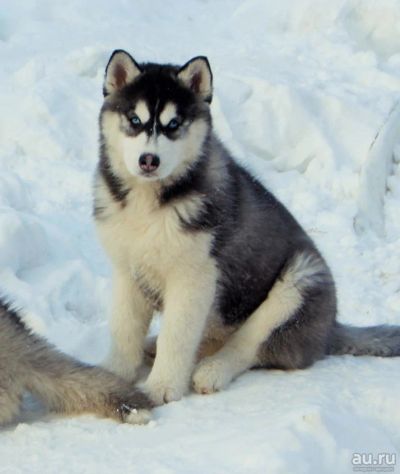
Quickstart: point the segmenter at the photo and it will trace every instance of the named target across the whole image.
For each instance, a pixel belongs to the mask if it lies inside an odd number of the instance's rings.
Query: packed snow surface
[[[361,326],[382,323],[400,324],[400,2],[396,0],[185,0],[115,1],[2,0],[0,6],[0,106],[0,289],[26,310],[26,320],[32,328],[67,352],[89,362],[102,362],[109,344],[107,321],[110,304],[110,267],[96,237],[91,216],[91,184],[97,157],[97,118],[102,99],[102,77],[108,57],[115,48],[126,48],[137,60],[182,63],[199,54],[207,55],[213,68],[215,91],[213,110],[215,126],[226,145],[287,205],[318,245],[331,267],[337,283],[341,321]],[[208,397],[190,393],[184,400],[156,409],[150,425],[137,427],[86,416],[72,419],[42,417],[39,408],[27,399],[27,409],[17,424],[0,431],[0,473],[8,473],[251,473],[353,473],[353,453],[396,453],[400,464],[400,359],[330,357],[307,370],[292,373],[257,371],[243,375],[225,391]]]

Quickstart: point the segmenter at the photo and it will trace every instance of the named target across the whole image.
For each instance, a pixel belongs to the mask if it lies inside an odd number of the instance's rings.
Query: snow
[[[106,1],[2,0],[0,12],[0,106],[0,288],[26,310],[27,323],[62,349],[88,362],[102,362],[109,343],[107,317],[110,304],[110,267],[98,242],[91,218],[91,182],[97,158],[97,121],[104,68],[112,49],[125,48],[138,60],[183,63],[197,54],[208,55],[215,77],[214,121],[221,138],[243,163],[254,171],[292,211],[314,239],[331,266],[337,283],[341,321],[358,325],[400,322],[400,139],[400,3],[396,0],[240,0]],[[17,425],[0,430],[0,473],[104,473],[115,472],[150,473],[287,473],[352,473],[352,453],[400,453],[400,360],[344,357],[327,358],[308,370],[291,373],[255,371],[242,376],[224,392],[210,396],[190,395],[182,401],[155,409],[152,423],[143,427],[118,424],[88,416],[71,419],[43,417],[40,408],[27,399],[27,409]]]

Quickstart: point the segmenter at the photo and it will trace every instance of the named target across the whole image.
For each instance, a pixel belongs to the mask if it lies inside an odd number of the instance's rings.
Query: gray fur
[[[151,404],[143,393],[109,372],[100,368],[86,365],[60,352],[42,338],[35,335],[26,328],[19,315],[0,299],[0,425],[11,421],[19,414],[22,394],[27,390],[42,401],[49,410],[62,414],[69,415],[89,413],[124,421],[136,410],[141,411],[144,419]]]
[[[386,325],[381,325],[369,327],[356,327],[344,325],[336,323],[333,328],[327,352],[334,355],[345,354],[351,354],[356,356],[367,355],[385,357],[391,357],[400,356],[400,330],[398,326]]]

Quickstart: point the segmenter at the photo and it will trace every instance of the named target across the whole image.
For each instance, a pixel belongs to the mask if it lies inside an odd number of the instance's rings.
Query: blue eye
[[[133,126],[136,127],[140,126],[141,125],[141,121],[137,115],[134,115],[130,120]]]
[[[177,129],[180,125],[180,124],[177,119],[172,119],[169,123],[168,122],[167,129],[172,131]]]

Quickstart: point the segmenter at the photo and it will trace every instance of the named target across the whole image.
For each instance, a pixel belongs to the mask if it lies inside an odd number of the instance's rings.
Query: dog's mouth
[[[154,169],[155,170],[147,171],[140,170],[139,175],[140,178],[145,180],[148,181],[152,181],[160,179],[158,172]]]

